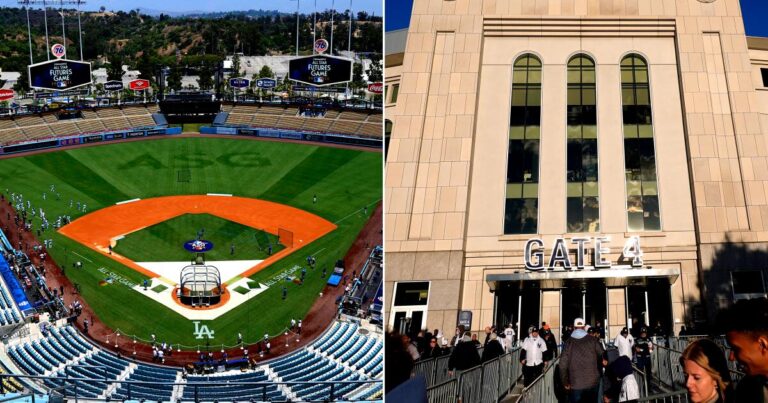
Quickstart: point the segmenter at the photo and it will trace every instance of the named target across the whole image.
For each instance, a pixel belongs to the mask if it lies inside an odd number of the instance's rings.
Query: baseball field
[[[287,256],[250,276],[251,284],[274,284],[235,309],[214,320],[204,322],[215,334],[210,345],[233,345],[239,331],[247,342],[259,340],[265,334],[278,335],[293,318],[303,318],[327,281],[321,272],[324,267],[331,273],[335,261],[343,257],[381,197],[382,153],[302,144],[234,139],[183,137],[103,145],[0,160],[0,189],[7,197],[14,192],[29,201],[36,213],[33,219],[37,229],[41,221],[39,208],[52,225],[61,216],[69,216],[72,221],[98,210],[129,200],[182,195],[220,194],[263,200],[292,207],[320,217],[336,226],[334,230],[306,245],[295,245]],[[193,322],[130,288],[146,280],[145,275],[51,228],[38,238],[53,240],[50,254],[71,280],[102,322],[125,335],[133,335],[146,340],[154,333],[160,341],[192,347],[206,343],[195,337]],[[268,244],[275,254],[282,249],[274,231],[246,226],[223,218],[205,214],[184,214],[134,232],[116,242],[113,250],[135,261],[176,261],[189,256],[181,243],[195,238],[199,230],[205,228],[205,238],[213,241],[215,252],[208,260],[237,260],[264,259]],[[308,270],[304,283],[274,280],[296,266],[306,267],[307,255],[316,256],[316,268]],[[73,268],[73,262],[83,263],[82,269]],[[282,298],[282,286],[287,288],[287,298]]]

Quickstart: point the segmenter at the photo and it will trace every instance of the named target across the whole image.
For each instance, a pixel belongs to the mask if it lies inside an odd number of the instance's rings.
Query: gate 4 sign
[[[66,52],[64,45],[60,44],[55,44],[51,47],[51,51],[54,56],[58,59],[60,59],[65,56]]]
[[[316,56],[303,57],[290,60],[289,65],[289,79],[293,81],[316,86],[325,86],[335,84],[348,82],[352,80],[352,60],[344,58],[322,55],[314,55]]]
[[[195,331],[194,329],[193,335],[195,335],[196,339],[214,339],[214,331],[209,329],[207,325],[200,325],[200,321],[194,321]]]
[[[15,95],[14,91],[9,89],[0,89],[0,101],[3,101],[12,99]]]
[[[568,247],[564,238],[555,239],[549,259],[545,259],[543,241],[538,238],[529,239],[525,244],[524,257],[526,269],[534,271],[546,270],[554,270],[558,268],[565,270],[570,270],[574,268],[582,270],[587,269],[608,269],[612,267],[612,262],[605,257],[611,252],[607,245],[610,241],[610,236],[593,237],[585,237],[572,238],[570,243],[576,246],[575,265],[573,264]],[[623,258],[629,260],[632,267],[643,267],[643,253],[640,247],[639,237],[633,236],[626,240],[622,253]],[[593,247],[593,266],[586,266],[585,262],[587,253],[587,247],[591,243]]]
[[[138,80],[133,80],[129,83],[129,87],[131,90],[138,91],[145,90],[149,88],[150,84],[148,80],[144,79],[136,79]]]
[[[28,66],[28,71],[30,82],[30,87],[35,89],[56,90],[65,90],[91,84],[92,80],[91,75],[91,64],[87,62],[73,61],[72,60],[60,59],[35,64]]]

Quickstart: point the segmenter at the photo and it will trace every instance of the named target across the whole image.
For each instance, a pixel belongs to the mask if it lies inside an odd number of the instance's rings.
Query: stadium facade
[[[524,326],[546,322],[555,330],[581,316],[592,324],[604,321],[612,338],[625,326],[657,323],[678,333],[682,325],[707,326],[717,310],[737,299],[765,295],[768,268],[768,39],[746,37],[738,0],[543,0],[537,1],[415,0],[409,29],[386,34],[386,276],[387,326],[402,331],[439,328],[451,336],[457,323],[466,322],[474,330],[514,322]]]

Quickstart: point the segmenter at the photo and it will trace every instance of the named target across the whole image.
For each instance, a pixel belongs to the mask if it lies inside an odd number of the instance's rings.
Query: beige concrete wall
[[[609,288],[607,297],[608,311],[608,334],[612,340],[617,334],[619,334],[622,328],[628,326],[626,312],[626,300],[625,287],[619,288]]]
[[[387,253],[386,258],[385,285],[385,323],[387,327],[391,326],[392,314],[393,294],[395,281],[430,281],[426,323],[429,329],[439,328],[451,335],[455,327],[460,303],[458,297],[461,293],[462,283],[462,271],[463,255],[459,252],[424,252],[422,253]]]
[[[561,299],[559,290],[549,290],[547,291],[543,291],[541,297],[541,320],[547,323],[550,327],[553,334],[556,338],[556,340],[560,340],[560,331],[562,327],[561,318],[561,306],[560,308]]]
[[[492,309],[492,300],[481,278],[486,269],[520,268],[524,236],[502,236],[503,194],[511,61],[522,51],[537,51],[544,61],[543,99],[542,157],[539,229],[547,245],[565,231],[564,104],[564,62],[575,51],[586,50],[597,60],[599,130],[601,230],[614,238],[613,249],[627,236],[623,174],[618,64],[621,54],[639,50],[650,62],[653,113],[661,203],[662,232],[641,234],[647,262],[679,264],[683,273],[680,285],[673,286],[673,311],[675,319],[699,299],[693,278],[706,279],[714,259],[702,259],[703,274],[696,271],[697,250],[694,217],[700,230],[699,241],[710,256],[731,245],[751,246],[768,241],[768,119],[761,115],[766,100],[755,88],[755,72],[748,53],[738,0],[718,0],[712,3],[674,0],[415,0],[400,77],[400,97],[391,117],[395,124],[386,171],[386,219],[387,283],[409,277],[389,255],[454,250],[463,257],[458,270],[469,273],[450,278],[462,285],[447,287],[461,307],[480,310],[482,322]],[[456,323],[446,312],[460,308],[454,304],[448,309],[439,309],[442,323]],[[517,32],[508,27],[517,24],[528,25]],[[522,20],[515,17],[536,17],[540,20]],[[549,17],[575,17],[556,20]]]

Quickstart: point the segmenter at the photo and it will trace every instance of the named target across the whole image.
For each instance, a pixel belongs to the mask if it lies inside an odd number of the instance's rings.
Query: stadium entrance
[[[559,338],[564,328],[572,323],[576,317],[584,318],[587,324],[594,326],[600,322],[607,330],[606,337],[613,338],[625,325],[637,333],[640,327],[660,324],[662,329],[673,329],[671,286],[678,276],[673,273],[649,273],[645,276],[621,278],[617,277],[579,278],[577,273],[570,272],[571,278],[522,279],[519,273],[487,275],[486,279],[494,295],[494,323],[501,327],[513,323],[520,337],[527,337],[527,328],[532,325],[540,326],[545,321]]]

